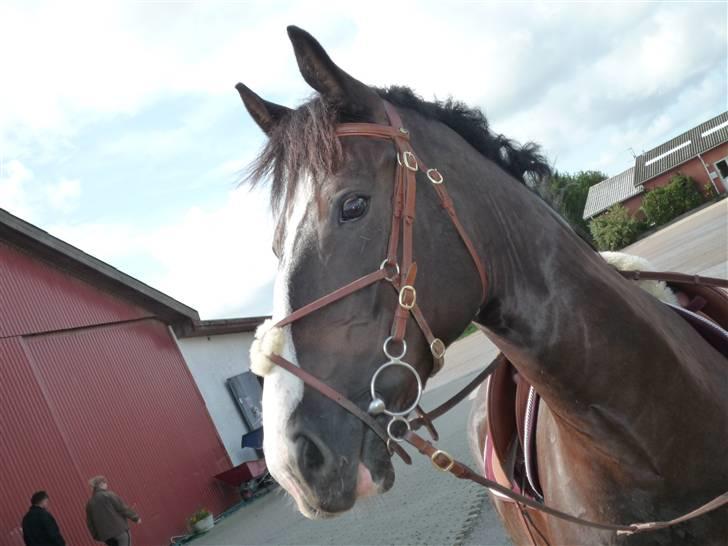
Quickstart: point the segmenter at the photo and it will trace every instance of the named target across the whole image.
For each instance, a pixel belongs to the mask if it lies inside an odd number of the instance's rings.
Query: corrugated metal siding
[[[23,546],[21,521],[30,503],[30,496],[34,491],[42,489],[49,491],[51,498],[50,510],[56,517],[69,545],[89,544],[88,534],[79,532],[78,520],[83,521],[83,507],[86,492],[44,397],[42,390],[36,381],[21,338],[0,339],[0,456],[0,543],[4,546]]]
[[[702,133],[711,130],[728,121],[728,111],[713,118],[638,156],[635,165],[636,172],[634,184],[639,185],[659,175],[684,163],[697,155],[728,141],[728,126],[724,126],[703,138]],[[688,141],[691,143],[647,165],[648,162]]]
[[[150,316],[149,312],[122,299],[101,290],[79,279],[70,276],[49,264],[39,261],[7,244],[0,242],[0,331],[0,338],[5,337],[80,327],[90,325],[137,319]]]
[[[202,505],[218,513],[234,502],[236,495],[213,480],[212,475],[230,467],[229,460],[185,364],[166,326],[155,319],[134,322],[28,337],[22,341],[27,347],[24,361],[17,339],[3,341],[10,349],[13,398],[0,397],[0,415],[14,413],[14,428],[3,434],[3,461],[12,461],[5,472],[14,475],[13,487],[8,489],[3,478],[3,502],[16,508],[0,511],[0,543],[20,544],[15,526],[33,488],[46,488],[52,498],[52,509],[71,545],[93,545],[85,527],[83,508],[87,497],[86,478],[101,472],[109,477],[111,487],[139,511],[144,524],[132,528],[136,542],[145,545],[167,544],[169,537],[185,530],[185,517]],[[0,362],[6,369],[5,354]],[[0,393],[7,389],[4,381]]]

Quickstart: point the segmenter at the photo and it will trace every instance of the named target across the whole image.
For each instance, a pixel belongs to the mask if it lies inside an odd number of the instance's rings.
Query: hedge
[[[641,223],[634,219],[626,208],[620,204],[615,204],[605,213],[593,219],[589,225],[590,230],[596,245],[599,250],[618,250],[634,242],[642,229]]]
[[[676,174],[667,185],[647,192],[642,202],[641,209],[644,213],[648,224],[658,226],[665,224],[674,218],[698,206],[704,202],[704,198],[698,190],[692,178],[681,174]]]
[[[634,242],[641,233],[651,227],[663,225],[680,215],[700,205],[712,196],[708,192],[709,198],[704,197],[698,190],[692,178],[679,173],[672,177],[669,183],[665,186],[648,191],[642,201],[641,210],[645,216],[645,222],[632,218],[626,208],[620,204],[614,205],[605,213],[595,218],[590,222],[589,228],[598,250],[617,250]]]

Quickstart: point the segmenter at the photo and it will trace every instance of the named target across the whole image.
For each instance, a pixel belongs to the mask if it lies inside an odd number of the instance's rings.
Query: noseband
[[[416,369],[403,360],[407,351],[405,335],[410,314],[427,340],[433,359],[432,376],[443,366],[446,347],[440,338],[435,337],[417,302],[417,293],[414,285],[417,271],[413,255],[413,229],[415,217],[417,174],[422,171],[435,190],[441,206],[447,214],[474,262],[481,282],[481,307],[485,300],[488,285],[484,266],[455,212],[454,205],[445,187],[443,175],[436,168],[427,168],[410,145],[410,136],[395,108],[387,102],[382,101],[390,124],[348,123],[338,125],[335,132],[338,137],[367,137],[393,141],[396,150],[397,164],[395,170],[392,219],[387,254],[378,269],[298,309],[276,323],[274,327],[284,327],[326,306],[380,281],[386,281],[393,287],[398,301],[389,337],[384,340],[382,349],[387,360],[374,373],[370,382],[371,401],[366,412],[342,394],[311,374],[274,352],[264,355],[272,362],[300,379],[307,385],[330,399],[361,420],[386,443],[388,451],[399,455],[405,463],[411,464],[411,459],[400,443],[405,441],[427,456],[437,469],[480,484],[521,504],[561,519],[582,525],[626,535],[665,528],[702,515],[728,503],[728,492],[689,513],[669,521],[631,524],[627,525],[592,522],[560,511],[527,497],[482,476],[417,434],[416,430],[424,425],[435,441],[439,438],[431,422],[459,403],[505,360],[501,354],[459,392],[447,401],[426,414],[419,406],[422,390],[422,381]],[[417,385],[417,394],[410,406],[400,410],[389,408],[376,390],[377,378],[389,367],[400,367],[413,374]],[[390,419],[385,429],[374,417],[386,414]],[[401,435],[394,428],[398,422],[405,428]],[[406,419],[414,410],[418,413],[418,418]],[[399,257],[400,237],[402,241],[401,261]]]

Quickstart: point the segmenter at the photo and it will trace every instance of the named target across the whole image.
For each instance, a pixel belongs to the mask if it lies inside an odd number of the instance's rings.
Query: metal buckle
[[[392,265],[387,258],[380,264],[380,270],[385,270],[385,280],[392,282],[400,275],[400,271],[398,263],[395,262],[393,265],[394,269],[394,273],[390,276],[386,275],[387,266],[392,267]]]
[[[399,164],[404,166],[408,169],[412,171],[418,171],[419,167],[415,155],[410,151],[404,151],[401,156],[398,152],[397,159]]]
[[[443,472],[448,472],[454,467],[455,463],[454,459],[451,455],[444,451],[437,449],[431,456],[431,461],[434,467]],[[447,465],[441,466],[437,461],[437,456],[444,456],[447,460]]]
[[[426,174],[429,180],[434,184],[438,185],[443,183],[444,179],[442,175],[438,170],[434,168],[431,168],[426,171]],[[432,173],[436,174],[438,178],[433,177]]]
[[[430,349],[432,354],[434,358],[438,359],[442,359],[446,352],[446,348],[444,344],[441,339],[435,338],[430,345]]]
[[[411,310],[415,306],[416,302],[416,289],[411,285],[405,285],[400,289],[399,296],[399,304],[403,309]],[[407,292],[411,294],[411,301],[406,301],[406,296]]]
[[[409,132],[406,128],[402,127],[400,127],[399,130],[400,133],[408,136]]]

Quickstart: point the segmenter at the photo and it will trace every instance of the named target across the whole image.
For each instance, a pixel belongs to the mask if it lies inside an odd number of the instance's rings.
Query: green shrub
[[[666,186],[648,191],[643,199],[641,209],[644,213],[648,224],[660,226],[666,223],[678,216],[702,204],[704,199],[693,182],[692,178],[681,174],[676,174]]]
[[[713,199],[717,197],[717,193],[714,187],[711,183],[712,182],[708,182],[704,185],[703,190],[703,195],[705,196],[705,200],[707,201]]]
[[[589,228],[596,245],[599,250],[618,250],[632,243],[637,237],[641,231],[642,227],[640,223],[632,217],[627,209],[620,204],[616,204],[603,214],[591,220]]]
[[[201,508],[193,514],[188,519],[188,524],[193,525],[204,519],[210,515],[211,515],[211,512],[205,508]]]

